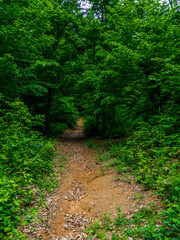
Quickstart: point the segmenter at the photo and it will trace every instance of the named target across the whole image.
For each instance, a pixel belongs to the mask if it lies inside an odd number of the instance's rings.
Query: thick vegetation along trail
[[[180,100],[179,96],[180,82],[180,31],[179,10],[180,0],[70,0],[0,0],[1,21],[0,36],[0,200],[0,240],[17,239],[25,240],[23,233],[30,239],[68,239],[87,238],[94,225],[90,223],[89,229],[83,232],[85,225],[96,217],[101,221],[100,231],[109,232],[122,230],[123,238],[115,232],[111,240],[143,239],[172,240],[180,239],[180,179],[179,175],[180,145]],[[157,199],[153,193],[141,191],[137,182],[146,189],[156,192],[161,199],[163,207],[154,211],[153,203],[148,209],[141,207]],[[79,116],[83,116],[85,132],[91,136],[107,137],[107,139],[121,139],[121,141],[106,141],[84,138],[82,120],[74,130],[63,131],[74,128]],[[113,226],[103,226],[102,214],[112,212]],[[128,219],[117,212],[117,217],[113,219],[118,205],[124,212],[138,210]],[[60,154],[56,158],[52,139],[61,133],[57,150]],[[105,167],[108,162],[115,170]],[[102,240],[112,237],[101,235]],[[99,239],[99,232],[92,235]],[[47,208],[43,199],[47,198]],[[40,223],[41,216],[46,219]]]
[[[123,181],[121,181],[116,178],[117,174],[114,170],[102,170],[102,166],[96,164],[95,160],[98,155],[98,151],[96,149],[88,148],[87,143],[87,139],[84,140],[82,120],[79,120],[77,127],[73,130],[66,131],[59,141],[58,152],[67,157],[68,161],[66,168],[68,169],[64,174],[61,185],[54,195],[49,197],[47,201],[50,214],[49,215],[47,224],[48,228],[44,231],[40,230],[35,230],[34,236],[30,235],[29,239],[35,239],[35,237],[39,239],[87,239],[87,235],[83,230],[87,227],[91,220],[97,219],[101,219],[103,213],[111,213],[113,219],[115,216],[119,205],[124,213],[130,210],[135,211],[137,210],[136,205],[139,204],[139,207],[145,206],[147,202],[155,202],[158,200],[149,192],[143,192],[140,187],[132,182],[130,183]],[[140,203],[138,198],[137,200],[134,195],[141,193],[144,197]],[[111,239],[110,235],[107,239]]]

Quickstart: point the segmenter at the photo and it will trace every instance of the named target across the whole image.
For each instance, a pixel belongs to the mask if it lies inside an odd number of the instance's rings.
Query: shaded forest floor
[[[99,155],[98,150],[92,148],[88,148],[87,141],[83,133],[83,125],[80,119],[77,126],[74,130],[67,130],[59,140],[59,144],[56,150],[67,158],[67,162],[59,188],[51,195],[47,197],[47,207],[42,210],[40,214],[45,218],[43,222],[39,224],[35,223],[30,226],[26,229],[24,229],[29,239],[40,239],[47,240],[60,239],[64,240],[69,239],[87,239],[87,235],[84,231],[88,226],[91,221],[97,218],[101,221],[103,213],[110,213],[112,219],[116,217],[117,208],[118,206],[122,209],[122,213],[127,213],[130,218],[132,213],[138,211],[139,208],[148,207],[147,203],[152,202],[159,206],[159,202],[156,196],[150,191],[143,191],[142,187],[132,182],[123,181],[121,177],[117,177],[117,172],[113,169],[108,169],[102,164],[96,164],[96,159]],[[103,140],[94,140],[97,144],[101,145]],[[111,239],[111,235],[110,235],[105,239]],[[59,172],[56,177],[60,177]],[[33,231],[30,227],[34,227]]]

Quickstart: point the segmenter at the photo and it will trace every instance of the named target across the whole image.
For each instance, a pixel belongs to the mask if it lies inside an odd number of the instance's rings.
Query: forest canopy
[[[125,154],[123,166],[129,161],[131,167],[136,168],[143,174],[137,180],[148,187],[152,186],[165,196],[167,192],[169,208],[166,216],[171,216],[172,211],[175,217],[166,226],[169,232],[164,234],[171,239],[176,239],[178,229],[177,220],[179,208],[177,197],[179,187],[177,186],[178,178],[177,163],[179,154],[180,94],[180,27],[179,0],[170,1],[148,0],[91,0],[87,1],[65,0],[0,0],[0,103],[0,183],[3,189],[0,193],[2,206],[0,206],[1,238],[9,233],[13,236],[17,234],[15,229],[19,221],[9,213],[20,214],[19,210],[21,205],[26,206],[32,201],[27,189],[32,183],[41,186],[40,177],[53,173],[53,147],[45,137],[56,136],[68,128],[72,128],[76,123],[79,116],[83,117],[85,131],[87,135],[109,138],[128,138],[125,146],[116,146],[117,155],[112,148],[112,153],[118,160],[114,165],[118,166],[119,172],[122,166],[121,148]],[[143,165],[151,169],[148,180],[145,176],[146,169]],[[38,165],[42,167],[37,176],[33,169]],[[167,169],[159,171],[165,165]],[[16,193],[16,185],[20,191]],[[153,158],[155,163],[150,163]]]

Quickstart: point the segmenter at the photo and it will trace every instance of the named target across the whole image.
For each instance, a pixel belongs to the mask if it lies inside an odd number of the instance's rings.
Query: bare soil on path
[[[141,186],[137,185],[133,181],[130,183],[123,181],[117,179],[117,173],[114,169],[102,171],[102,166],[96,164],[95,160],[98,155],[98,150],[87,147],[87,139],[84,138],[82,120],[79,120],[77,127],[75,129],[66,131],[60,139],[57,149],[59,153],[67,157],[68,161],[66,166],[66,170],[61,181],[59,188],[55,191],[53,195],[49,196],[47,200],[48,208],[48,217],[45,228],[36,229],[34,236],[29,237],[29,239],[40,239],[47,240],[60,239],[64,240],[69,239],[87,239],[87,235],[85,234],[84,230],[92,220],[96,218],[101,220],[103,213],[111,213],[112,220],[115,218],[118,206],[121,208],[123,213],[127,213],[130,211],[135,211],[143,206],[147,206],[146,203],[151,202],[158,202],[157,198],[151,192],[143,191]],[[138,193],[141,197],[141,199],[138,198]],[[110,237],[106,239],[111,239]]]

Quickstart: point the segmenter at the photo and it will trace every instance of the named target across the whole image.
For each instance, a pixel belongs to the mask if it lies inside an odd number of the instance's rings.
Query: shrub
[[[35,198],[36,196],[33,189],[38,189],[40,199],[41,192],[52,187],[53,182],[51,177],[53,173],[53,167],[54,165],[52,160],[54,153],[52,143],[40,135],[37,131],[32,129],[37,125],[41,125],[43,120],[40,116],[36,117],[32,117],[28,111],[28,109],[23,103],[17,100],[15,102],[11,103],[6,102],[7,106],[6,110],[1,110],[0,115],[0,150],[1,148],[0,157],[0,239],[10,239],[15,235],[17,240],[21,236],[16,229],[20,222],[22,222],[27,209]]]
[[[180,194],[179,166],[178,162],[179,158],[179,143],[180,135],[174,127],[171,121],[164,123],[164,115],[153,125],[143,122],[139,125],[139,129],[131,137],[116,145],[112,145],[110,152],[112,157],[114,158],[112,165],[116,166],[117,170],[121,173],[125,172],[127,173],[132,172],[136,177],[136,181],[141,184],[147,189],[153,189],[163,198],[165,205],[165,210],[161,212],[162,220],[162,226],[158,233],[163,238],[158,238],[154,237],[157,230],[148,230],[148,237],[144,235],[145,239],[177,239],[180,227],[180,220],[179,216],[180,208],[179,202]]]

